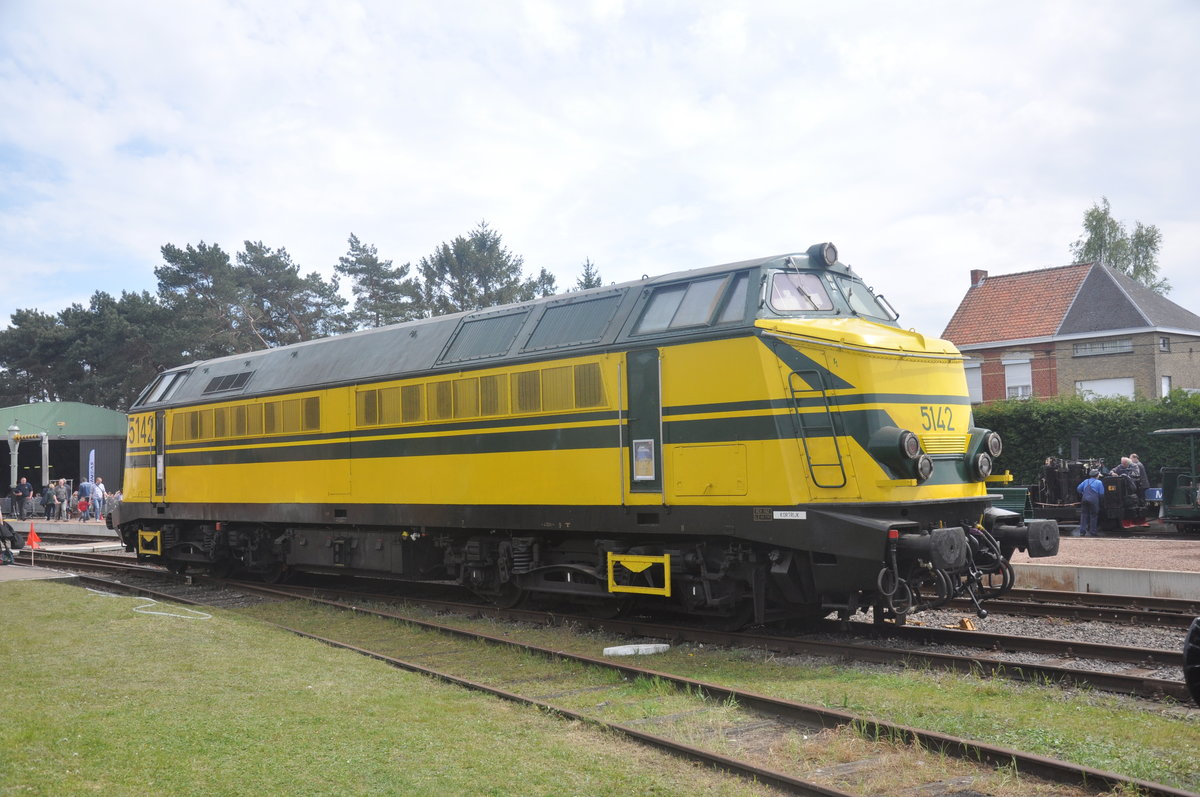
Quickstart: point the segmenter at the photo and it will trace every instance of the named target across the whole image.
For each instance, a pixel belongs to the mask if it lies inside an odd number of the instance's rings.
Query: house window
[[[1073,344],[1073,355],[1077,357],[1124,353],[1131,353],[1133,349],[1132,338],[1123,338],[1084,342]]]
[[[981,363],[977,361],[964,363],[967,384],[969,396],[972,403],[981,403],[983,399]]]
[[[1159,338],[1159,351],[1164,352],[1170,352],[1170,337],[1163,336]]]
[[[1171,391],[1171,377],[1166,375],[1161,377],[1161,397],[1167,397]]]
[[[1006,398],[1028,398],[1032,396],[1032,380],[1031,363],[1030,359],[1012,360],[1007,360],[1002,361],[1005,370]]]
[[[1075,385],[1077,394],[1084,398],[1091,399],[1105,397],[1118,397],[1135,398],[1134,378],[1110,378],[1108,379],[1086,380],[1076,381]]]

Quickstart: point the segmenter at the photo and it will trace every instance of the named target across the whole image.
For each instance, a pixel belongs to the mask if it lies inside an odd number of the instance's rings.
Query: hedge
[[[1169,428],[1200,428],[1200,395],[1177,390],[1162,399],[1099,398],[1086,400],[1078,397],[1041,399],[1011,399],[978,406],[974,410],[974,425],[997,431],[1003,439],[1004,451],[997,463],[997,472],[1012,471],[1017,485],[1035,482],[1046,456],[1072,458],[1072,439],[1077,437],[1079,459],[1100,459],[1110,467],[1116,467],[1121,457],[1137,452],[1154,486],[1161,483],[1161,467],[1189,467],[1189,441],[1183,436],[1150,435],[1153,430]]]

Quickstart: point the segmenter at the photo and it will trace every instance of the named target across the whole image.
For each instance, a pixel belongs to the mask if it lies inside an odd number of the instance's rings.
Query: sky
[[[965,293],[972,268],[1002,274],[1068,264],[1086,210],[1106,196],[1121,222],[1153,224],[1161,230],[1160,273],[1175,287],[1167,298],[1200,314],[1200,101],[1200,2],[1089,0],[977,2],[810,2],[806,0],[169,0],[0,0],[0,324],[21,307],[56,313],[72,303],[87,305],[94,292],[155,291],[162,245],[217,244],[232,256],[251,240],[287,250],[302,271],[330,276],[352,233],[396,265],[416,262],[486,220],[531,276],[544,267],[570,289],[589,258],[606,283],[807,249],[824,240],[900,312],[900,325],[939,336]]]

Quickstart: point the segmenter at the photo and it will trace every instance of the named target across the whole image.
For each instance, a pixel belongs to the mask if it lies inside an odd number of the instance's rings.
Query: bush
[[[1135,451],[1147,467],[1152,485],[1160,482],[1159,474],[1161,467],[1187,467],[1190,463],[1190,448],[1186,437],[1152,435],[1153,430],[1169,428],[1200,428],[1200,394],[1190,395],[1178,389],[1163,399],[1104,398],[1088,400],[1077,397],[1059,397],[1047,399],[1011,399],[975,407],[975,425],[999,432],[1004,440],[1004,451],[998,464],[1001,469],[1011,470],[1018,484],[1035,483],[1046,456],[1072,458],[1072,441],[1078,439],[1078,456],[1082,459],[1101,459],[1110,467],[1118,465],[1121,457]]]

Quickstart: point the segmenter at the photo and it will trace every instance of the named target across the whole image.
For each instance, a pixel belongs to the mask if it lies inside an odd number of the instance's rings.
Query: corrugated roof
[[[986,277],[981,283],[970,288],[941,336],[958,345],[1049,336],[1055,335],[1093,264],[1084,263],[1033,271]]]
[[[109,409],[77,402],[41,402],[0,408],[0,431],[7,435],[6,430],[15,424],[22,434],[35,434],[45,432],[53,439],[61,438],[76,439],[103,437],[125,438],[128,430],[127,416],[123,413]]]

